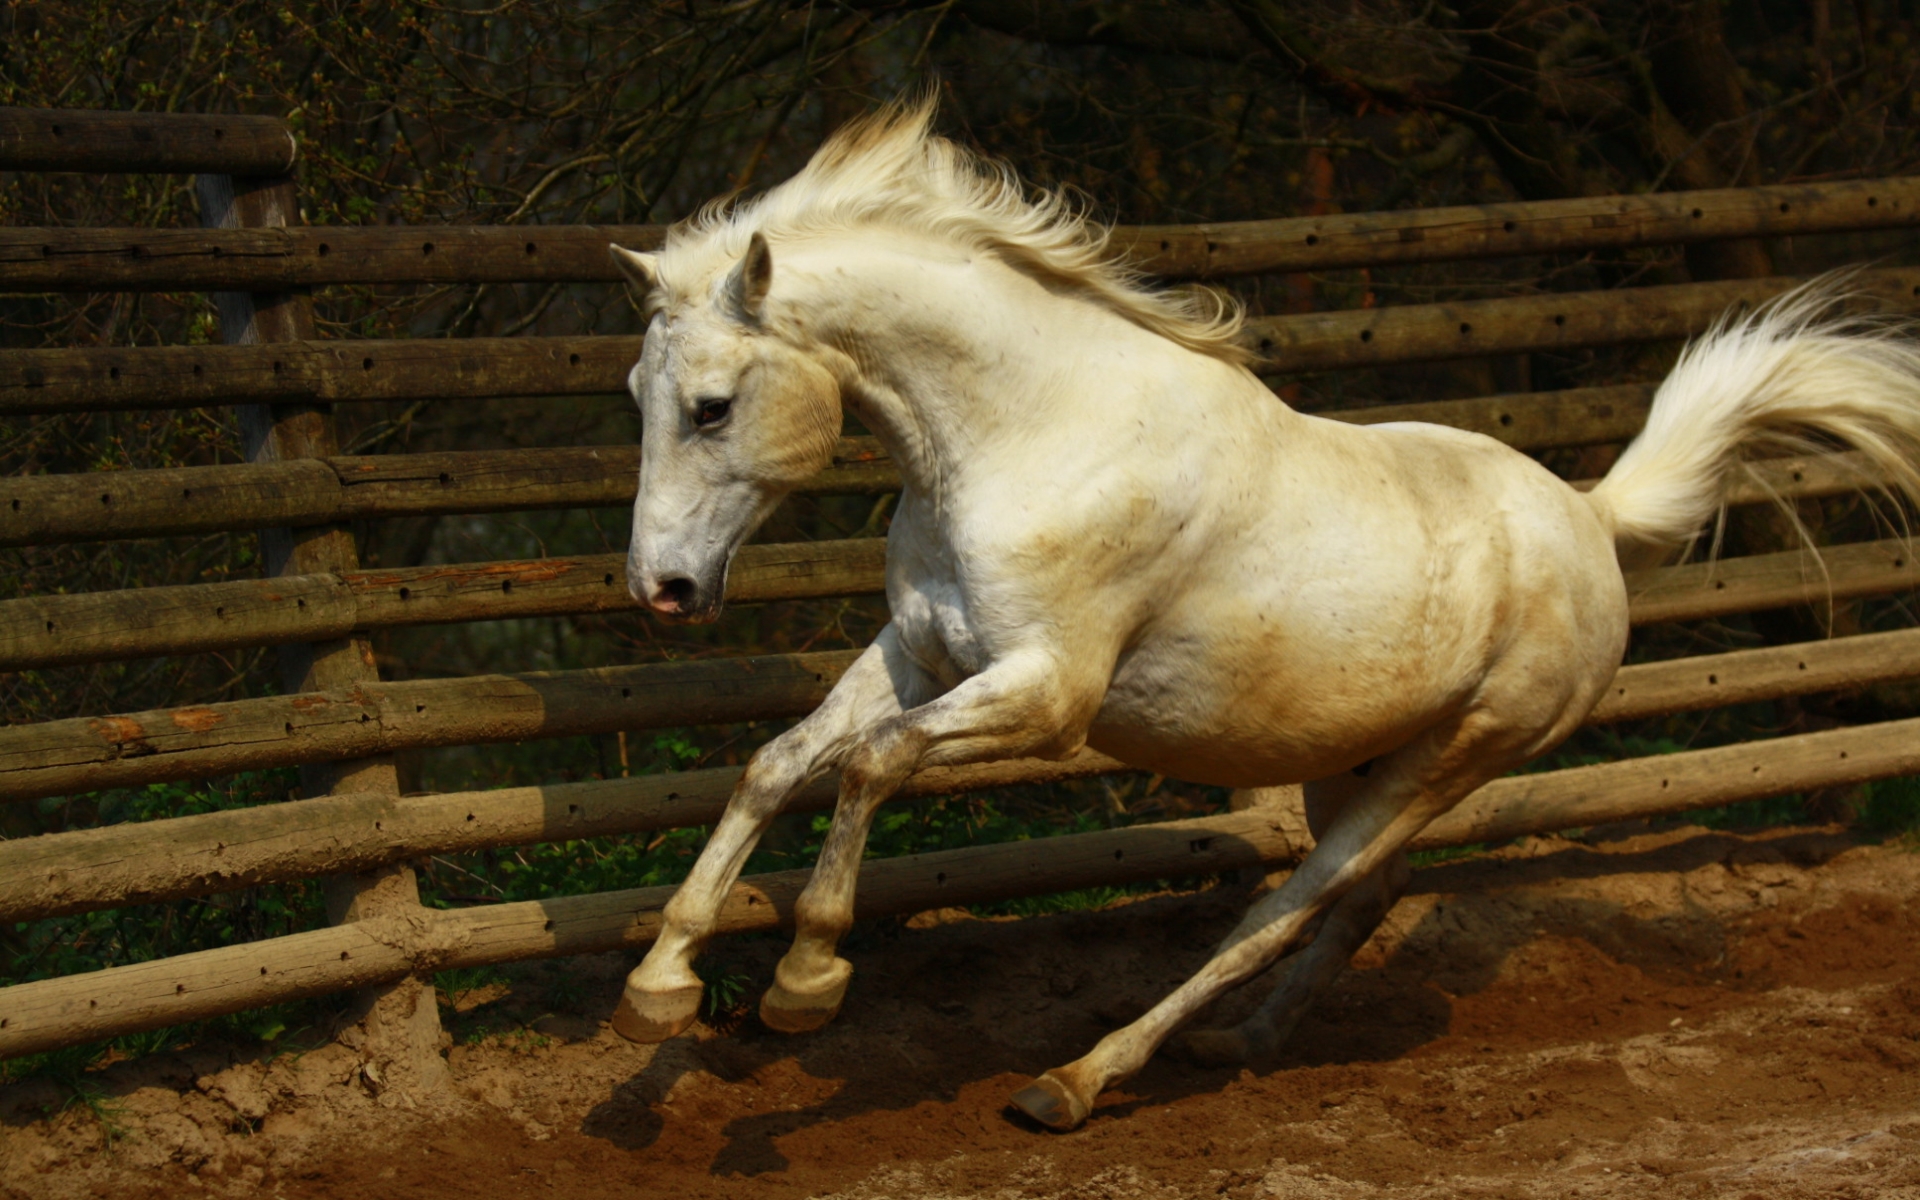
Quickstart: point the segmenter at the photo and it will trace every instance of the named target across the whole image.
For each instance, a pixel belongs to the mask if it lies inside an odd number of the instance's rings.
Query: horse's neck
[[[848,404],[898,461],[907,487],[937,503],[957,465],[991,460],[998,445],[1045,435],[1049,425],[1083,416],[1072,409],[1096,396],[1117,345],[1151,337],[1117,315],[1079,300],[1055,294],[998,262],[978,256],[968,261],[949,249],[936,256],[856,248],[851,256],[835,256],[830,270],[806,262],[797,311],[804,311],[815,335],[843,352],[852,374],[843,380]]]

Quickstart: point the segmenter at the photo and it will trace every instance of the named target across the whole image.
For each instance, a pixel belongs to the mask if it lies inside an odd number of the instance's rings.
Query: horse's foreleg
[[[1077,710],[1068,700],[1050,656],[1001,661],[936,700],[878,725],[841,765],[841,797],[813,876],[795,904],[796,939],[777,967],[774,984],[762,998],[761,1015],[767,1026],[790,1033],[817,1029],[838,1013],[851,973],[851,964],[836,955],[838,942],[852,926],[858,868],[875,810],[923,765],[957,765],[1036,753],[1063,754],[1077,749],[1082,739],[1067,732],[1075,727]],[[1087,720],[1097,705],[1083,706]]]
[[[1047,1072],[1012,1098],[1015,1104],[1039,1122],[1057,1129],[1073,1129],[1084,1121],[1101,1090],[1136,1073],[1171,1035],[1207,1004],[1266,969],[1310,933],[1345,895],[1391,862],[1420,829],[1510,762],[1488,717],[1469,715],[1448,729],[1437,729],[1380,761],[1359,792],[1342,807],[1318,845],[1280,888],[1257,903],[1204,967],[1136,1022],[1105,1037],[1088,1056]]]
[[[714,929],[722,905],[759,838],[792,795],[813,778],[836,765],[859,734],[922,698],[925,677],[905,663],[890,626],[847,671],[818,710],[754,754],[696,865],[663,911],[661,933],[641,964],[630,975],[611,1024],[631,1041],[658,1042],[684,1031],[696,1017],[704,986],[692,966]]]

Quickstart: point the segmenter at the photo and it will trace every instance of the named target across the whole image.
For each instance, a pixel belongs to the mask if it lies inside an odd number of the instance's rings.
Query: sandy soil
[[[1920,854],[1854,844],[1837,830],[1796,830],[1743,838],[1687,829],[1586,842],[1540,840],[1430,869],[1280,1058],[1248,1070],[1201,1070],[1164,1058],[1103,1100],[1085,1129],[1063,1136],[1041,1133],[1006,1112],[1005,1097],[1030,1073],[1074,1057],[1196,967],[1246,897],[1232,890],[1151,898],[1106,911],[1001,923],[938,914],[862,929],[850,942],[857,978],[845,1012],[829,1031],[794,1040],[764,1031],[751,1016],[654,1049],[626,1045],[602,1026],[627,963],[617,956],[545,967],[484,1008],[531,1018],[530,1029],[449,1052],[460,1095],[448,1112],[412,1110],[383,1095],[343,1045],[263,1061],[214,1046],[101,1071],[111,1128],[80,1106],[46,1117],[63,1097],[47,1083],[0,1091],[0,1192],[7,1196],[750,1197],[1154,1198],[1543,1197],[1920,1197]],[[762,985],[782,944],[760,937],[720,948],[722,966]]]

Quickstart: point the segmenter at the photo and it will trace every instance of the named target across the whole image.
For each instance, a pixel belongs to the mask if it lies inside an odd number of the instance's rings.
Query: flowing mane
[[[840,128],[796,175],[751,200],[719,199],[669,231],[660,266],[668,291],[683,294],[702,288],[744,254],[753,231],[774,241],[877,226],[926,235],[973,250],[990,252],[1029,276],[1078,291],[1143,328],[1198,352],[1241,365],[1252,355],[1236,341],[1244,319],[1236,303],[1208,289],[1168,291],[1150,289],[1139,272],[1111,255],[1107,229],[1087,219],[1064,190],[1027,190],[1011,167],[983,157],[929,131],[935,104],[930,100],[894,104]]]

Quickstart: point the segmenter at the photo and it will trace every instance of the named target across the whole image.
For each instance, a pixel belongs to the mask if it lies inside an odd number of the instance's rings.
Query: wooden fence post
[[[364,1078],[385,1104],[440,1103],[451,1096],[451,1076],[440,1054],[441,1030],[431,980],[412,975],[360,992],[340,1040],[362,1054]],[[311,404],[271,405],[237,405],[246,456],[251,463],[337,456],[339,451],[332,406]],[[219,228],[280,227],[298,223],[297,193],[292,178],[201,175],[195,179],[204,226]],[[315,337],[311,295],[303,289],[279,293],[214,293],[224,343],[253,344],[305,341]],[[379,681],[368,636],[355,632],[343,638],[286,646],[279,652],[284,688],[291,694]],[[259,537],[267,575],[349,572],[358,568],[357,546],[349,524],[329,524],[296,529],[264,529]],[[397,864],[366,873],[332,878],[326,884],[327,913],[334,924],[407,914],[420,908],[416,878],[410,865]],[[311,797],[334,793],[400,794],[393,756],[385,756],[302,767],[302,792]]]

